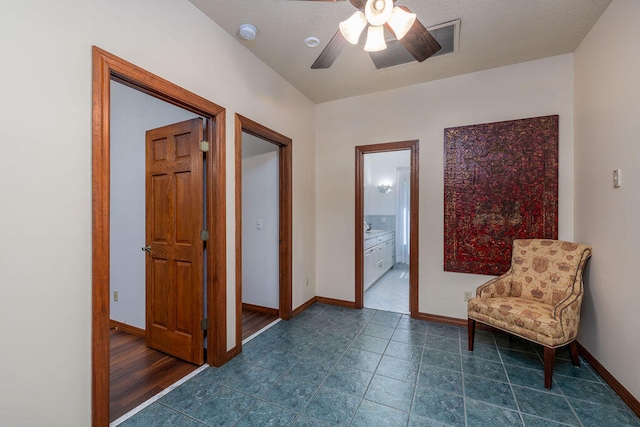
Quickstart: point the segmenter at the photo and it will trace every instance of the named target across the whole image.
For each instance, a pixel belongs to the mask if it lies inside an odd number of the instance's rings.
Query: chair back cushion
[[[513,244],[511,272],[511,296],[540,302],[554,306],[572,294],[582,294],[582,272],[584,265],[591,254],[591,249],[588,245],[556,240],[532,239],[516,239]]]

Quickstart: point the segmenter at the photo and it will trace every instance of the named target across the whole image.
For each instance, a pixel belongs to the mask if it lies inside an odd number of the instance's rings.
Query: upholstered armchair
[[[547,389],[551,389],[553,368],[556,348],[569,344],[574,366],[580,366],[575,340],[578,332],[583,291],[582,275],[584,267],[591,254],[591,249],[588,245],[554,240],[530,239],[514,240],[512,252],[511,267],[506,273],[478,287],[475,298],[468,300],[468,351],[473,351],[476,321],[534,342],[544,346],[544,382]]]

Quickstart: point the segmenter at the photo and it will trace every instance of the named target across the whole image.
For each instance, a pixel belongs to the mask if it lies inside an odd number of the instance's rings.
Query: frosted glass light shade
[[[391,15],[394,7],[392,0],[367,0],[365,7],[365,15],[367,20],[371,26],[382,26],[387,22]]]
[[[344,21],[340,22],[339,27],[342,34],[348,42],[354,45],[358,43],[361,34],[363,30],[367,24],[367,20],[365,14],[360,11],[356,11],[351,17]]]
[[[398,7],[394,7],[392,13],[387,22],[391,28],[392,28],[397,40],[402,39],[407,33],[414,23],[416,19],[416,14],[408,12]]]
[[[386,43],[384,37],[384,27],[380,26],[369,26],[368,31],[366,43],[363,50],[370,52],[374,52],[386,49]]]

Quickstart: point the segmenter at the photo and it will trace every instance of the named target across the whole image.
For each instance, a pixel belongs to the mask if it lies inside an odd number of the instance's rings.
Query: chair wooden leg
[[[551,389],[552,383],[552,377],[554,364],[555,354],[555,348],[544,347],[544,381],[546,389]]]
[[[572,341],[569,345],[570,346],[570,350],[573,363],[574,366],[578,367],[580,366],[580,362],[579,360],[577,346],[576,341]]]
[[[476,322],[474,319],[468,318],[468,349],[469,351],[473,351],[474,347],[474,339]]]

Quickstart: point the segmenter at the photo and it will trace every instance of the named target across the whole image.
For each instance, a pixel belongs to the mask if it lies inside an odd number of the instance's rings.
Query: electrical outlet
[[[113,291],[113,298],[114,302],[118,302],[118,291]]]
[[[464,291],[464,300],[465,302],[472,298],[473,298],[473,296],[472,291]]]

